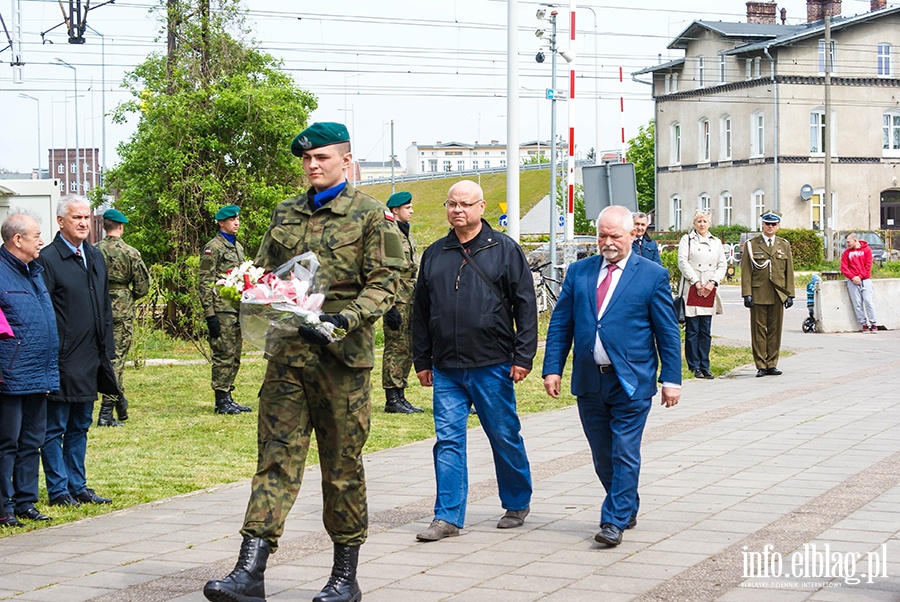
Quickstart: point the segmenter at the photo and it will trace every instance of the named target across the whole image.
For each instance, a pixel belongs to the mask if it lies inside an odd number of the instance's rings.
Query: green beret
[[[125,224],[130,223],[126,216],[119,211],[115,209],[107,209],[103,214],[103,219],[118,223]]]
[[[387,207],[390,208],[399,207],[407,204],[412,202],[412,197],[411,193],[403,191],[405,192],[398,192],[390,196],[387,202]]]
[[[236,205],[228,205],[223,207],[216,213],[215,217],[216,221],[221,221],[238,216],[240,211],[240,207]]]
[[[331,145],[350,141],[349,133],[345,125],[339,123],[329,122],[322,122],[313,124],[296,136],[291,143],[291,153],[298,157],[302,157],[302,153],[309,150]]]

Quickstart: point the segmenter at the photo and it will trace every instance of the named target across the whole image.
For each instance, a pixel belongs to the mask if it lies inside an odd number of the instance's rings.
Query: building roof
[[[697,38],[703,29],[711,31],[727,38],[739,38],[747,40],[758,39],[768,40],[802,29],[806,29],[806,25],[788,25],[734,22],[709,21],[699,20],[692,23],[668,45],[668,49],[686,49],[689,43]]]
[[[356,161],[360,168],[379,168],[383,167],[388,168],[391,166],[391,161]],[[394,160],[393,163],[394,167],[399,168],[400,164],[398,160]]]
[[[635,76],[643,74],[666,70],[677,67],[681,67],[686,62],[684,57],[643,69],[632,74]]]

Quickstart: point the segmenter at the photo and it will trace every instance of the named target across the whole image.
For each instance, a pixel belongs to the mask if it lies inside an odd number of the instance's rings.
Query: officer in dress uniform
[[[768,211],[761,216],[763,234],[746,241],[742,257],[741,285],[744,305],[750,309],[752,349],[758,377],[783,374],[777,367],[780,349],[784,310],[793,306],[794,288],[793,261],[789,241],[775,235],[780,226],[781,214],[776,211]]]
[[[124,385],[123,376],[126,358],[132,344],[135,301],[149,293],[150,278],[148,270],[137,250],[124,242],[122,238],[124,227],[129,221],[126,216],[116,209],[109,209],[103,213],[103,226],[106,236],[95,245],[103,255],[107,265],[113,321],[113,330],[116,354],[113,365],[120,392],[118,396],[102,395],[98,426],[117,426],[128,419],[128,401],[124,393]],[[113,407],[118,417],[118,422],[113,416]]]
[[[359,549],[366,538],[368,521],[362,451],[370,429],[370,372],[374,365],[374,322],[392,307],[399,271],[407,267],[403,244],[392,213],[385,206],[347,183],[346,172],[352,161],[349,133],[342,123],[315,123],[294,138],[290,151],[301,159],[312,188],[277,205],[254,263],[268,271],[309,250],[320,260],[313,284],[326,295],[320,320],[346,330],[344,339],[334,342],[309,326],[299,328],[297,336],[270,339],[265,357],[269,361],[259,396],[258,462],[242,530],[243,541],[237,564],[228,577],[208,582],[203,592],[210,601],[259,602],[265,600],[264,573],[269,553],[274,552],[300,487],[311,436],[315,432],[321,466],[324,525],[334,545],[333,569],[327,583],[314,602],[358,602],[362,596],[356,577]]]
[[[239,267],[244,260],[243,248],[236,238],[240,225],[240,208],[235,205],[227,205],[218,210],[215,216],[219,229],[217,235],[202,248],[199,273],[199,296],[209,330],[209,341],[212,357],[211,383],[215,396],[215,412],[219,414],[235,414],[252,411],[249,406],[238,405],[232,398],[231,392],[234,388],[234,381],[240,367],[242,342],[238,310],[215,293],[215,283],[229,270]]]
[[[410,219],[413,213],[412,204],[412,195],[408,192],[397,192],[388,199],[387,206],[393,214],[395,222],[403,235],[402,240],[408,267],[402,271],[398,280],[397,291],[393,307],[384,316],[384,347],[382,369],[382,383],[386,397],[385,412],[409,414],[423,412],[421,408],[414,407],[405,397],[404,391],[407,386],[409,372],[412,366],[412,335],[411,330],[412,304],[418,268],[416,244],[410,233]]]

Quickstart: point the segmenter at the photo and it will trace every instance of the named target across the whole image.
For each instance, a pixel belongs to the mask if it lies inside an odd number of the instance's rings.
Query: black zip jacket
[[[466,250],[453,231],[427,248],[422,257],[415,294],[413,318],[413,355],[415,371],[446,368],[477,368],[509,362],[530,370],[537,347],[537,312],[533,278],[523,251],[511,238],[494,230],[482,219],[482,229]],[[496,293],[469,263],[474,261],[494,285]]]

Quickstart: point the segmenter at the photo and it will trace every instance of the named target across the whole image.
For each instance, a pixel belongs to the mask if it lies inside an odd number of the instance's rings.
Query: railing
[[[476,177],[483,174],[506,173],[506,166],[494,168],[473,170],[455,171],[426,172],[410,175],[396,176],[392,179],[394,183],[437,179],[467,177]],[[364,186],[388,183],[392,181],[391,176],[360,180],[354,183],[355,186]],[[520,165],[520,171],[543,170],[549,170],[551,164],[547,163],[542,163],[538,164],[528,164]],[[594,165],[594,161],[585,159],[576,161],[576,166],[579,167],[586,165]]]

